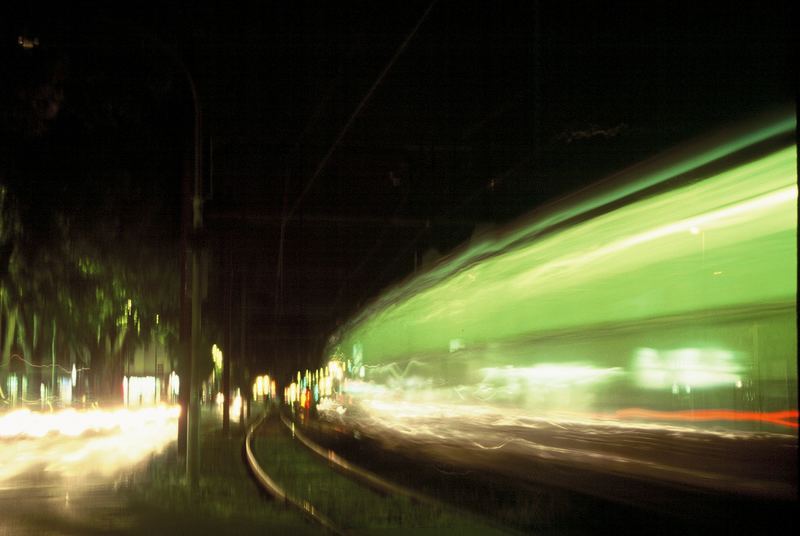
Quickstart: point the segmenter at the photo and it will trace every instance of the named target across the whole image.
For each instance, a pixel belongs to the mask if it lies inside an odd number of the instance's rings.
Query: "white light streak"
[[[32,412],[26,409],[14,411],[0,417],[0,444],[3,454],[0,458],[0,482],[36,468],[52,473],[70,477],[97,474],[109,475],[140,461],[150,454],[159,451],[177,437],[177,421],[180,410],[178,406],[159,406],[134,410],[123,409],[78,411],[71,409],[46,413]]]
[[[760,211],[770,210],[780,205],[797,202],[798,190],[796,184],[733,205],[708,212],[698,216],[677,221],[638,233],[629,235],[588,252],[582,251],[570,257],[555,260],[523,273],[508,284],[518,287],[529,287],[546,273],[571,267],[579,267],[598,262],[601,258],[610,256],[659,239],[689,231],[693,234],[699,233],[701,229],[706,229],[731,223],[727,220]]]

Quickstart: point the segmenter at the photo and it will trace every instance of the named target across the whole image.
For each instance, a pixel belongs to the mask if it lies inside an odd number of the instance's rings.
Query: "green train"
[[[330,364],[300,383],[309,386],[318,382],[321,414],[390,443],[412,446],[427,454],[508,472],[526,478],[525,459],[637,479],[755,495],[797,497],[797,156],[795,111],[785,109],[696,140],[535,211],[509,227],[480,236],[423,273],[417,274],[381,295],[331,337],[326,357]]]

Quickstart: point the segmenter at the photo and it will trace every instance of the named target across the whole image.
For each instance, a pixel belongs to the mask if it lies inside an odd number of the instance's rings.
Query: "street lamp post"
[[[200,282],[200,269],[199,246],[197,239],[202,229],[201,162],[202,151],[201,138],[201,115],[198,95],[194,81],[185,65],[181,63],[190,86],[193,100],[194,112],[194,190],[192,202],[193,211],[192,228],[194,238],[191,246],[192,276],[191,323],[191,339],[189,385],[189,395],[187,427],[187,442],[186,473],[190,488],[197,489],[199,481],[199,407],[197,377],[197,366],[200,354],[200,329],[201,325]]]
[[[180,382],[188,387],[189,392],[186,425],[186,476],[191,489],[197,489],[199,481],[199,407],[197,364],[200,354],[201,298],[199,237],[203,228],[201,183],[202,171],[201,107],[195,82],[187,66],[174,51],[153,37],[152,39],[159,47],[166,51],[185,76],[191,93],[194,117],[193,132],[193,179],[191,245],[191,281],[192,285],[191,300],[191,340],[189,350],[189,368],[187,382]],[[185,291],[182,283],[181,288],[181,301]],[[182,263],[181,270],[185,273],[185,263]],[[187,220],[183,219],[182,225],[187,225]],[[184,229],[184,236],[189,233]]]

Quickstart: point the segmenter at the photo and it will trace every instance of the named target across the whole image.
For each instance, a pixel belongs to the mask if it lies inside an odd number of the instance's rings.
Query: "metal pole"
[[[50,396],[51,398],[55,396],[55,377],[56,355],[55,349],[56,341],[56,323],[54,318],[52,322],[53,328],[53,335],[51,347],[51,357],[52,361],[51,366],[51,391]]]
[[[225,340],[223,357],[222,386],[222,391],[224,396],[223,405],[223,433],[227,436],[230,431],[230,396],[231,362],[233,354],[232,347],[232,301],[233,273],[232,252],[230,244],[233,242],[229,238],[228,245],[227,268],[229,272],[225,300],[225,310],[227,317],[227,324],[225,332]]]
[[[157,371],[158,352],[157,337],[154,343],[154,375],[153,373],[154,381],[154,405],[158,403],[158,387],[157,378],[158,380]]]
[[[193,231],[196,238],[192,242],[191,258],[192,262],[191,336],[189,387],[189,407],[187,425],[187,477],[191,489],[197,489],[199,482],[199,419],[198,380],[197,366],[200,354],[199,350],[201,318],[200,258],[199,245],[196,239],[202,228],[201,166],[201,121],[199,101],[193,79],[186,68],[186,73],[192,93],[195,119],[194,123],[194,184],[193,207]]]
[[[244,376],[245,367],[244,363],[246,352],[246,328],[247,316],[246,307],[247,285],[247,275],[246,270],[243,266],[242,275],[241,317],[240,330],[240,353],[238,369],[238,374],[240,386],[244,385],[248,381]],[[245,430],[245,425],[244,404],[249,390],[245,388],[240,388],[240,393],[241,401],[239,419],[241,429]]]

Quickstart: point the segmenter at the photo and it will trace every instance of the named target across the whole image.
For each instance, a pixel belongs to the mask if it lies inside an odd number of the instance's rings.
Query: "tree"
[[[89,367],[96,395],[111,394],[126,356],[151,336],[159,314],[159,335],[174,348],[177,344],[179,271],[177,210],[180,188],[179,176],[182,156],[181,116],[172,85],[161,64],[136,57],[137,50],[127,49],[121,60],[109,55],[98,62],[81,50],[43,46],[30,50],[20,47],[1,50],[0,55],[10,70],[0,88],[0,331],[2,354],[0,378],[9,372],[12,349],[17,348],[28,363],[42,366],[48,345],[56,343],[60,357],[72,353]],[[120,73],[129,71],[129,85],[119,85]]]

